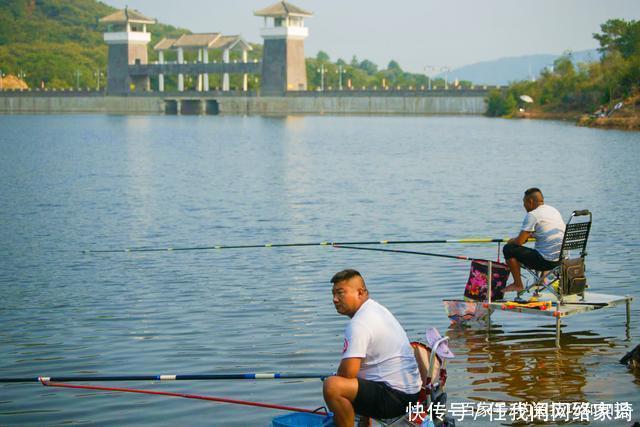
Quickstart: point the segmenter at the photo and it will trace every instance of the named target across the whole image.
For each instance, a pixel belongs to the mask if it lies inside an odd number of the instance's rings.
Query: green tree
[[[387,70],[399,71],[401,72],[402,70],[398,62],[394,60],[392,60],[388,63],[387,68]]]
[[[620,19],[610,19],[600,26],[602,33],[594,33],[593,37],[600,42],[600,52],[604,55],[610,54],[613,50],[621,53],[624,58],[629,58],[640,53],[640,21],[627,21]]]
[[[515,110],[517,103],[512,93],[505,93],[498,90],[492,90],[489,94],[487,102],[488,102],[486,115],[490,117],[497,117],[510,116]]]
[[[371,76],[377,73],[378,69],[378,67],[376,64],[369,60],[366,59],[359,63],[359,68],[366,72],[367,74]]]
[[[330,60],[330,59],[329,55],[325,52],[321,50],[320,50],[316,56],[316,60],[320,62],[329,62]]]

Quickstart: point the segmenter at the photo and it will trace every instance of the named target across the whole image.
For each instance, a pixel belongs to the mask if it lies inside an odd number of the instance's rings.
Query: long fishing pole
[[[248,401],[226,398],[180,393],[123,388],[81,385],[68,384],[46,381],[42,381],[43,386],[60,387],[65,388],[121,392],[167,396],[210,401],[235,404],[258,407],[298,412],[315,413],[321,415],[329,415],[324,411],[315,410],[265,403]]]
[[[277,379],[323,379],[333,374],[325,373],[243,373],[235,374],[232,373],[228,374],[203,374],[175,375],[171,374],[149,375],[129,375],[107,376],[64,376],[48,377],[44,376],[32,377],[18,377],[0,378],[0,383],[50,382],[106,382],[129,381],[155,381],[206,380],[254,380]]]
[[[84,250],[83,253],[115,253],[140,252],[190,251],[216,250],[229,249],[246,249],[269,248],[303,247],[316,246],[357,245],[384,245],[407,244],[438,244],[459,243],[463,244],[486,243],[504,243],[509,240],[505,238],[468,238],[464,239],[447,239],[425,240],[384,240],[333,242],[329,241],[300,243],[269,243],[257,244],[235,245],[217,245],[205,246],[183,247],[163,247],[141,248],[108,249],[92,250]]]

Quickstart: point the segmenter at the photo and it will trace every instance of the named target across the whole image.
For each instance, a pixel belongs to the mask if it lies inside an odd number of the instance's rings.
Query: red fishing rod
[[[315,410],[274,404],[248,401],[227,398],[180,393],[136,389],[100,386],[80,385],[52,382],[41,379],[42,385],[52,387],[106,391],[132,393],[175,397],[234,404],[266,408],[296,412],[312,413],[320,415],[331,415],[327,411],[323,411],[322,407]]]

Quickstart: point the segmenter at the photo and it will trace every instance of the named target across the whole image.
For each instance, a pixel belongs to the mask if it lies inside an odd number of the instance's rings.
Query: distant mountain
[[[502,58],[496,60],[477,63],[454,69],[447,74],[450,81],[455,79],[472,81],[475,84],[500,85],[506,85],[510,82],[536,78],[545,67],[552,66],[555,60],[562,55],[546,54]],[[599,54],[596,49],[574,52],[572,52],[573,63],[584,62],[593,62],[599,60]],[[444,77],[443,73],[436,77]]]

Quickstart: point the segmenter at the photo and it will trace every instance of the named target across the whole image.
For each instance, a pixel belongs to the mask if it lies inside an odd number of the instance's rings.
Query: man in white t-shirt
[[[326,378],[323,385],[323,394],[328,407],[334,414],[334,420],[338,426],[354,426],[355,414],[363,416],[362,421],[368,423],[368,418],[388,418],[404,415],[410,402],[416,404],[421,386],[421,380],[414,354],[405,331],[389,310],[370,298],[364,280],[357,270],[347,269],[335,274],[331,280],[333,284],[333,302],[338,313],[349,316],[351,320],[346,328],[342,358],[336,375]]]
[[[541,271],[549,271],[558,265],[561,247],[565,231],[565,224],[560,213],[555,208],[544,204],[544,198],[539,188],[530,188],[525,191],[523,201],[524,207],[527,212],[518,236],[509,240],[502,250],[515,282],[505,288],[505,292],[512,291],[519,291],[524,288],[520,272],[520,263],[531,269]],[[524,245],[530,237],[536,238],[535,249],[528,248]]]

